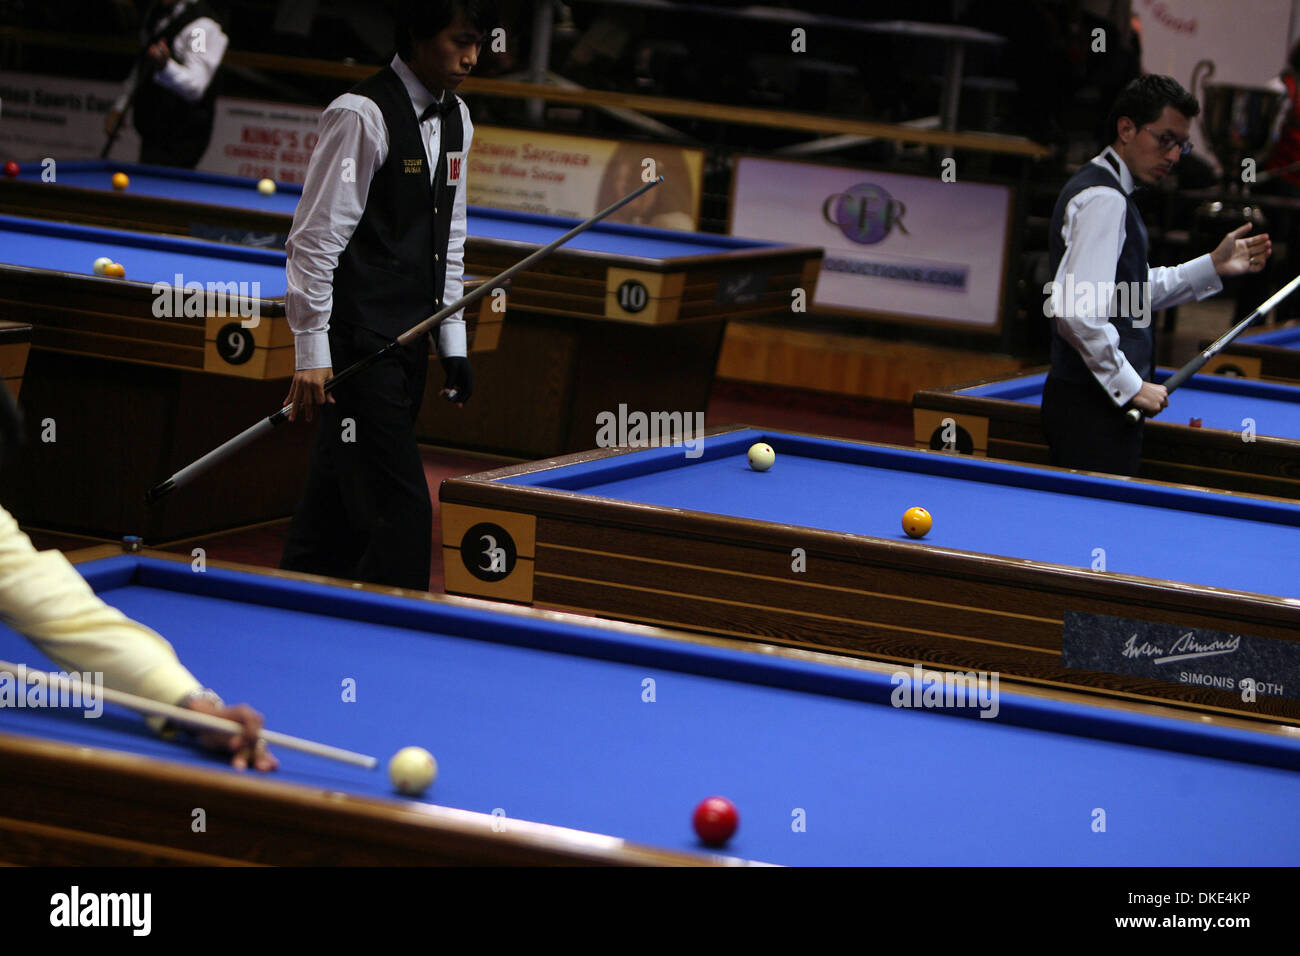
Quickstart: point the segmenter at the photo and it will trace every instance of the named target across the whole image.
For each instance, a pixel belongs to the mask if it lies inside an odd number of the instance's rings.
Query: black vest
[[[387,67],[358,84],[351,92],[369,98],[380,108],[387,126],[389,143],[386,161],[373,175],[364,212],[335,269],[332,324],[357,325],[393,339],[441,308],[452,211],[457,186],[447,186],[448,153],[461,153],[465,133],[459,108],[441,120],[440,154],[432,184],[427,166],[426,151],[409,95],[393,68]],[[460,182],[465,174],[461,158]]]
[[[1148,232],[1131,194],[1126,196],[1125,241],[1116,267],[1115,284],[1125,283],[1131,295],[1115,294],[1104,306],[1109,313],[1109,320],[1118,332],[1120,350],[1144,381],[1150,381],[1153,375],[1155,350],[1154,323],[1142,318],[1148,310]],[[1069,180],[1058,198],[1052,215],[1049,240],[1050,268],[1054,278],[1066,251],[1062,233],[1066,209],[1071,200],[1084,189],[1101,186],[1124,193],[1116,175],[1090,161]],[[1052,376],[1071,382],[1082,383],[1096,380],[1077,350],[1060,335],[1053,320],[1051,352]],[[1073,292],[1064,276],[1061,292],[1063,308],[1071,308],[1070,296],[1078,297],[1077,287]],[[1134,328],[1134,319],[1138,319],[1145,327]]]
[[[211,134],[215,110],[218,71],[199,102],[189,102],[154,81],[153,76],[155,69],[152,61],[144,58],[140,62],[135,98],[133,104],[135,126],[143,138],[150,139],[165,137],[176,143],[206,143]],[[172,51],[189,49],[195,39],[190,32],[191,23],[205,16],[221,25],[220,20],[204,0],[199,0],[181,12],[179,16],[160,31],[150,22],[142,27],[147,46],[164,39]],[[166,12],[158,6],[157,13]]]

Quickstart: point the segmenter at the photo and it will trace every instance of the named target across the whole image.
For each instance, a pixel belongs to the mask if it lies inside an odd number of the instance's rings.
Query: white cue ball
[[[257,189],[260,194],[267,196],[274,194],[276,191],[276,186],[273,180],[266,178],[262,178],[257,185]]]
[[[99,275],[103,275],[107,267],[111,264],[112,260],[107,257],[100,257],[95,259],[92,266],[94,274]]]
[[[401,749],[391,759],[388,766],[389,777],[397,791],[408,796],[417,796],[423,794],[437,777],[437,764],[431,753],[421,747],[409,746]]]
[[[756,443],[749,448],[747,457],[750,466],[754,471],[764,472],[771,468],[775,461],[775,453],[771,446],[765,443]]]

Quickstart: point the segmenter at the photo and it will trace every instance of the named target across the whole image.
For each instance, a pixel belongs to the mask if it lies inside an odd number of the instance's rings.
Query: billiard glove
[[[462,404],[468,401],[473,391],[473,378],[470,364],[467,356],[441,356],[440,359],[446,376],[444,389],[449,391],[446,397],[450,401]]]

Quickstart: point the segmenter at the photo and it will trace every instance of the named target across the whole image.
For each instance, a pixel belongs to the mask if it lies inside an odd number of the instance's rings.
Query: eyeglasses
[[[1176,146],[1179,150],[1180,156],[1186,156],[1192,151],[1193,145],[1190,140],[1178,138],[1168,131],[1157,133],[1149,127],[1142,127],[1142,129],[1150,132],[1152,136],[1156,138],[1158,147],[1161,153],[1167,153]]]

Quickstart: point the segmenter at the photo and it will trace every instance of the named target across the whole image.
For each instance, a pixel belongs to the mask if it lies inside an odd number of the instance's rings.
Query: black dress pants
[[[1043,427],[1049,444],[1051,464],[1063,467],[1136,477],[1141,461],[1143,424],[1129,421],[1125,410],[1117,407],[1098,382],[1074,383],[1057,378],[1049,374],[1044,387],[1041,409]]]
[[[431,558],[432,506],[413,427],[423,398],[428,356],[428,336],[424,336],[331,391],[336,403],[318,407],[320,419],[304,494],[291,524],[281,568],[419,590],[428,590]],[[376,333],[354,326],[332,326],[329,335],[335,373],[383,347],[388,340]]]
[[[208,148],[210,137],[210,130],[208,135],[184,138],[170,136],[142,137],[139,163],[143,164],[188,169],[195,169]]]

